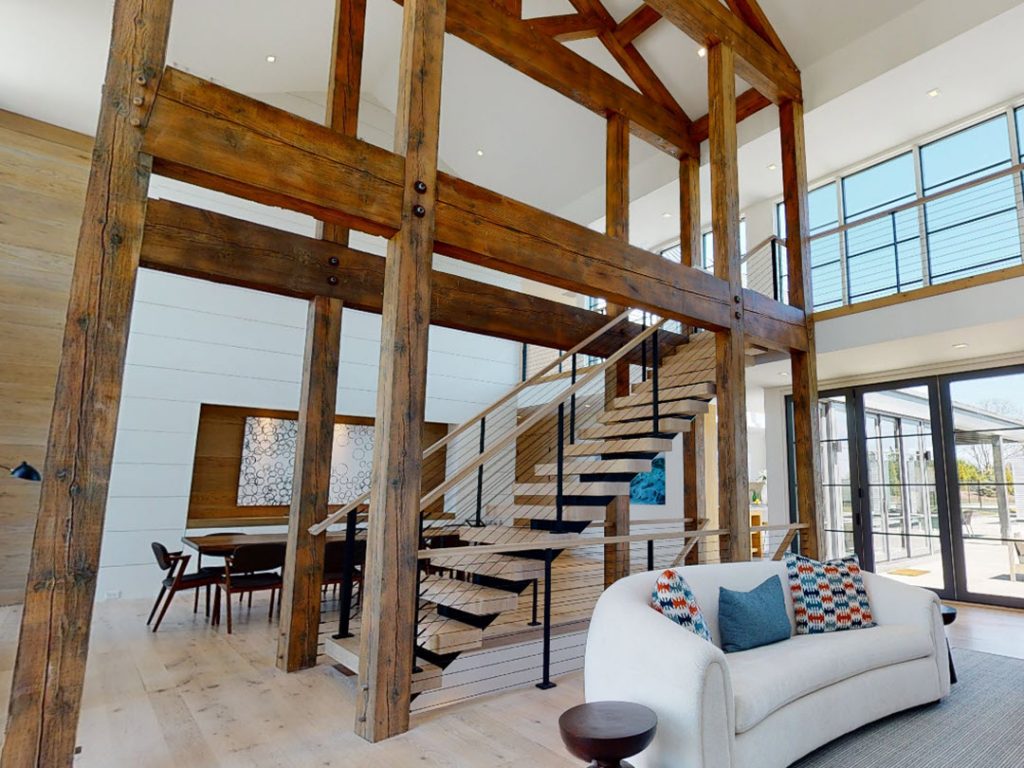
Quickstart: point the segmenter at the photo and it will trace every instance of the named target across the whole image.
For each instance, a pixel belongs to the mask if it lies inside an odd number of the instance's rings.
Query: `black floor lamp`
[[[0,470],[5,470],[9,471],[11,476],[15,478],[36,482],[41,481],[41,475],[34,467],[23,461],[17,466],[13,468],[2,465],[0,465]]]

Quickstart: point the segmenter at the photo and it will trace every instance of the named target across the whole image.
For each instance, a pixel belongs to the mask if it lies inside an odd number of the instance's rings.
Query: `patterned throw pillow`
[[[785,557],[794,609],[797,634],[813,634],[871,627],[875,626],[858,559],[854,556],[822,563],[800,555],[790,554]]]
[[[651,607],[710,643],[711,635],[691,588],[683,577],[673,570],[666,570],[659,576],[652,594]]]

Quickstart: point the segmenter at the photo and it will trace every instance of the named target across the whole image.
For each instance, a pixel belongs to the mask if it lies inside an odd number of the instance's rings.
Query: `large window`
[[[841,305],[843,297],[841,259],[839,234],[812,240],[810,249],[812,289],[815,309],[824,309]],[[811,236],[837,228],[839,223],[837,190],[834,182],[817,188],[809,193],[808,199],[809,225]],[[777,266],[780,284],[779,296],[785,298],[788,294],[788,268],[784,249],[780,249],[779,262]],[[777,228],[780,238],[786,238],[785,205],[780,203],[776,208]]]
[[[917,287],[923,284],[918,213],[916,208],[879,216],[886,210],[916,199],[916,183],[913,154],[909,152],[846,177],[842,180],[845,222],[849,225],[864,219],[864,223],[845,231],[849,299],[852,303]]]
[[[1020,263],[1020,250],[1013,176],[1005,176],[927,204],[925,210],[932,282],[942,282]],[[922,178],[926,195],[954,187],[1008,167],[1012,164],[1006,116],[1002,115],[921,147]]]

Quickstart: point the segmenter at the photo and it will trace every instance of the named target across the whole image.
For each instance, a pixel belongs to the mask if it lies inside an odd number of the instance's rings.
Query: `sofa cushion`
[[[742,592],[720,587],[718,619],[722,650],[727,653],[738,652],[789,639],[791,635],[791,627],[786,608],[783,587],[779,577],[773,575],[751,591]]]
[[[782,642],[726,656],[730,671],[735,703],[736,733],[743,733],[751,729],[775,711],[804,696],[864,672],[929,656],[935,649],[928,629],[912,625],[884,625],[862,631],[798,636]]]
[[[797,634],[813,634],[872,627],[874,623],[858,560],[854,556],[822,563],[800,555],[788,554],[785,558],[794,610]]]
[[[651,596],[651,607],[711,643],[711,635],[699,606],[690,587],[681,574],[672,570],[665,570],[657,580]]]

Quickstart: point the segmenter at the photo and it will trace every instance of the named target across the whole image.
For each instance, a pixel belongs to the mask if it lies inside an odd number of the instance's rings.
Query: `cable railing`
[[[931,192],[907,202],[855,216],[811,234],[809,256],[815,311],[835,308],[1022,265],[1022,240],[1024,236],[1024,197],[1020,180],[1024,164],[1016,164]],[[774,276],[775,298],[788,301],[788,279],[784,241],[779,241],[772,254],[761,256]]]

